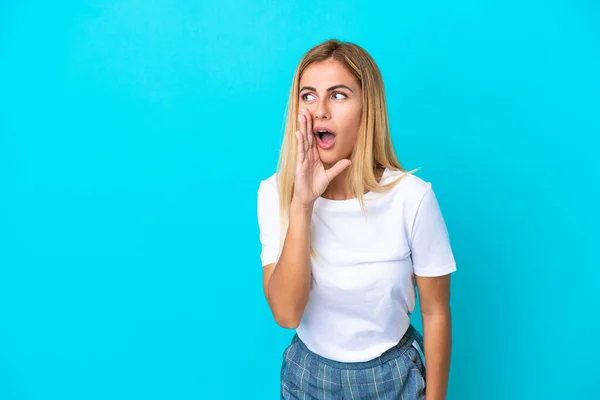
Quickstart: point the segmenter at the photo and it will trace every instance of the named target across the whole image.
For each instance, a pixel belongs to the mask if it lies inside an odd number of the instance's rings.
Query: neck
[[[332,180],[329,184],[327,188],[321,196],[327,199],[332,200],[345,200],[350,199],[356,197],[350,191],[347,182],[347,178],[349,171],[348,167]],[[377,182],[380,182],[383,172],[385,168],[382,167],[378,167],[375,172]],[[331,168],[327,164],[326,168]]]
[[[347,184],[348,168],[346,168],[330,182],[327,188],[322,195],[322,197],[332,200],[345,200],[354,197],[350,192],[349,188]],[[326,168],[330,168],[327,165]]]

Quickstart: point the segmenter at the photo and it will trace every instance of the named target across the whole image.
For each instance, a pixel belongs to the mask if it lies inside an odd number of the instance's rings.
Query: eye
[[[301,96],[302,100],[306,101],[310,101],[314,99],[315,97],[315,96],[309,93],[305,94],[304,94]]]
[[[334,99],[339,100],[346,99],[347,97],[346,95],[340,92],[333,93]]]

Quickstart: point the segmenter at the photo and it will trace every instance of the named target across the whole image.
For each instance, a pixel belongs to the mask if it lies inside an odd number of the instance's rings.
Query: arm
[[[311,280],[310,247],[311,222],[314,203],[328,186],[330,181],[350,165],[350,160],[339,160],[331,169],[326,170],[319,156],[312,126],[312,116],[308,110],[303,110],[299,116],[299,129],[296,133],[296,167],[294,181],[294,190],[289,210],[289,223],[281,253],[277,261],[263,267],[263,286],[265,295],[277,324],[287,328],[296,328],[299,324],[308,300]],[[259,220],[265,240],[263,247],[267,244],[270,249],[278,245],[278,238],[270,232],[275,228],[270,228],[273,214],[278,212],[274,207],[268,208],[259,206]]]
[[[310,237],[310,227],[312,212],[312,206],[304,206],[292,202],[290,209],[290,222],[280,258],[276,263],[268,265],[263,268],[263,285],[266,298],[276,321],[282,327],[293,329],[298,326],[307,303],[310,286],[311,274],[309,255]]]
[[[423,323],[424,349],[426,368],[426,400],[444,400],[446,396],[447,386],[449,376],[451,349],[451,316],[449,303],[450,293],[450,274],[456,270],[456,264],[451,247],[448,233],[445,222],[435,195],[429,183],[419,204],[412,232],[411,248],[415,278],[418,289]]]
[[[425,277],[415,276],[419,293],[423,326],[425,363],[426,367],[426,379],[427,385],[426,400],[445,400],[450,367],[451,345],[451,313],[449,304],[450,288],[450,275],[436,277]]]

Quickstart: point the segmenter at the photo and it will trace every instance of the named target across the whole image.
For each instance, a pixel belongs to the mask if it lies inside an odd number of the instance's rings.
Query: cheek
[[[348,110],[344,115],[342,121],[344,121],[344,131],[348,134],[353,136],[357,136],[360,127],[361,117],[361,110]]]

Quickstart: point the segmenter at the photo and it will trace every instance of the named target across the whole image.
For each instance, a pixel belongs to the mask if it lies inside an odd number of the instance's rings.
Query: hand
[[[350,165],[350,160],[346,159],[339,160],[334,166],[329,169],[325,169],[318,152],[317,145],[313,130],[312,116],[308,110],[303,108],[298,118],[299,124],[299,131],[296,132],[297,144],[297,157],[293,198],[292,200],[303,206],[311,206],[316,200],[327,188],[330,182],[346,168]]]

